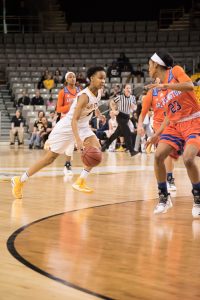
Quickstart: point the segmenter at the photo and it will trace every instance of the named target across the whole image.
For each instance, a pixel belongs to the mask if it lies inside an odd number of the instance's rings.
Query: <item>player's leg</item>
[[[192,184],[192,191],[194,199],[194,205],[193,203],[192,213],[193,217],[200,217],[200,176],[199,169],[195,161],[195,157],[198,155],[199,157],[200,143],[200,118],[195,118],[188,121],[182,122],[180,122],[177,126],[182,135],[185,139],[185,146],[183,156],[183,160],[187,170],[188,175]]]
[[[65,176],[70,175],[72,174],[72,170],[71,157],[66,155],[66,161],[64,167],[64,174]]]
[[[199,151],[199,148],[195,145],[191,144],[187,144],[184,151],[183,156],[183,160],[187,170],[188,175],[192,184],[192,191],[194,199],[194,205],[193,203],[192,213],[193,217],[200,217],[200,179],[199,168],[196,163],[195,161],[195,157],[196,157]]]
[[[56,159],[58,155],[64,153],[67,147],[74,139],[72,134],[71,127],[64,123],[65,119],[62,124],[62,122],[57,123],[57,124],[52,131],[49,136],[48,143],[48,149],[46,154],[32,166],[28,169],[28,171],[23,174],[19,177],[14,177],[12,178],[13,196],[16,198],[22,198],[22,189],[24,184],[28,179],[31,176],[37,172],[44,167],[50,164]]]
[[[173,149],[174,148],[170,145],[166,143],[162,142],[163,143],[159,143],[155,153],[154,165],[154,169],[158,185],[159,196],[159,200],[158,203],[155,208],[154,211],[155,214],[162,213],[166,213],[169,208],[172,207],[172,204],[170,196],[167,189],[166,175],[165,160]]]
[[[108,149],[111,143],[119,137],[121,133],[120,127],[119,124],[115,131],[105,142],[101,148],[102,153],[103,152],[107,149]]]
[[[73,175],[72,170],[72,165],[71,163],[73,158],[74,146],[74,140],[73,142],[69,144],[65,151],[66,159],[65,165],[64,168],[64,174],[65,176],[72,175]]]
[[[73,185],[71,186],[75,189],[79,191],[89,193],[93,192],[93,189],[89,188],[86,184],[86,181],[89,175],[92,168],[93,167],[89,167],[85,165],[84,164],[83,169],[80,175]],[[90,136],[85,138],[84,141],[84,145],[86,148],[91,146],[100,149],[101,147],[101,146],[98,139],[97,138],[94,134]]]
[[[48,152],[39,160],[33,165],[24,173],[23,172],[22,176],[16,176],[11,179],[12,186],[12,190],[13,196],[17,199],[21,199],[23,195],[22,194],[23,186],[24,184],[28,179],[30,177],[34,174],[38,172],[38,171],[52,163],[57,157],[60,154],[56,153],[52,152],[53,151],[48,150]]]
[[[170,156],[168,156],[165,161],[165,165],[167,174],[167,186],[169,191],[176,191],[175,180],[173,175],[174,165],[174,159]]]

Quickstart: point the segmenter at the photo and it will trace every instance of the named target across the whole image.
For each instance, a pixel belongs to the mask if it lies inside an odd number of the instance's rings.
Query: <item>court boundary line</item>
[[[111,298],[94,292],[85,288],[80,287],[75,284],[69,282],[53,275],[45,271],[34,265],[24,258],[19,253],[16,249],[14,244],[17,237],[20,233],[32,225],[57,216],[69,213],[71,213],[83,210],[97,208],[105,206],[122,204],[141,201],[145,201],[146,200],[141,200],[137,200],[125,201],[123,202],[109,203],[95,206],[78,209],[64,212],[53,215],[48,216],[34,221],[30,223],[19,228],[12,233],[7,240],[7,248],[9,252],[14,258],[27,267],[32,270],[38,273],[66,286],[70,287],[87,294],[92,295],[101,299],[110,300],[115,300],[115,298]],[[154,199],[150,199],[148,200],[152,200]]]

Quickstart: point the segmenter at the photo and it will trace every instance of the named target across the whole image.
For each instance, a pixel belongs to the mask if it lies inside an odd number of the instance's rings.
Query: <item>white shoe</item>
[[[167,189],[170,191],[176,191],[177,189],[175,185],[174,178],[173,178],[169,181],[167,181]]]
[[[192,192],[194,197],[194,202],[192,210],[192,216],[195,217],[200,217],[200,195],[198,190],[194,190],[193,188]]]
[[[192,216],[195,217],[199,217],[200,219],[200,204],[198,204],[194,203],[193,205],[192,212]]]
[[[65,166],[63,170],[64,174],[64,176],[72,176],[73,174],[72,170],[70,169],[72,168],[68,168]]]
[[[199,191],[193,189],[192,191],[194,198],[194,203],[192,209],[192,215],[194,218],[198,218],[199,217],[200,219],[200,196]]]
[[[166,196],[162,194],[160,194],[159,197],[159,201],[154,210],[154,214],[166,213],[170,207],[171,208],[173,205],[171,199],[170,194],[169,194]]]

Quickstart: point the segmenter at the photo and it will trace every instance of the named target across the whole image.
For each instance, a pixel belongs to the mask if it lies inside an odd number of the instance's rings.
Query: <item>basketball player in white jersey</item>
[[[78,150],[82,149],[86,146],[92,146],[100,149],[100,145],[98,139],[90,128],[89,121],[95,109],[100,114],[98,110],[98,103],[101,97],[101,90],[105,84],[106,74],[103,67],[93,67],[88,69],[87,76],[90,81],[90,85],[79,93],[73,103],[68,114],[57,123],[49,136],[49,144],[50,148],[41,160],[38,161],[20,176],[16,176],[11,179],[13,196],[17,199],[22,198],[22,191],[24,183],[34,174],[38,172],[41,169],[49,165],[61,154],[65,153],[65,151],[70,144],[76,142]],[[91,167],[84,166],[80,176],[73,185],[73,188],[77,190],[90,193],[93,190],[86,186],[86,179],[91,169]]]

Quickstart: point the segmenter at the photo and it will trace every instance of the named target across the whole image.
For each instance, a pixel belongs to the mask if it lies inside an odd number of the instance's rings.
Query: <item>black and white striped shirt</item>
[[[125,94],[121,94],[117,96],[113,99],[116,104],[117,102],[118,108],[119,111],[129,115],[132,110],[132,105],[135,104],[136,106],[136,100],[135,96],[131,95],[128,97],[125,96]]]

